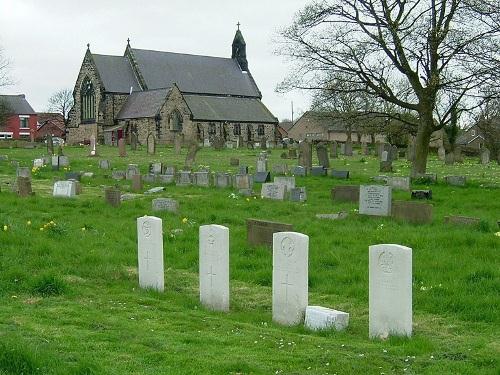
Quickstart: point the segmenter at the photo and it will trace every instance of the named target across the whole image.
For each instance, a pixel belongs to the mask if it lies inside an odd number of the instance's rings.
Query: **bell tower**
[[[246,58],[246,44],[242,34],[239,28],[240,24],[238,21],[237,26],[237,30],[233,40],[232,47],[232,54],[231,58],[236,59],[242,71],[248,71],[248,62]]]

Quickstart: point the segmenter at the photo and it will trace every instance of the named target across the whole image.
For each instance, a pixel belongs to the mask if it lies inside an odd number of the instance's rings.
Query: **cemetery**
[[[390,168],[381,168],[381,158],[366,150],[354,149],[329,161],[325,145],[318,159],[314,154],[307,164],[297,152],[287,152],[287,160],[281,159],[282,149],[201,148],[186,169],[187,147],[175,152],[171,146],[111,147],[93,144],[62,148],[63,155],[49,157],[47,149],[0,148],[0,323],[0,370],[15,362],[26,373],[110,374],[137,373],[305,374],[494,373],[498,368],[498,337],[500,333],[499,267],[500,235],[500,165],[466,157],[463,163],[446,164],[435,154],[430,157],[427,172],[432,178],[409,179],[410,163],[404,158],[390,161]]]

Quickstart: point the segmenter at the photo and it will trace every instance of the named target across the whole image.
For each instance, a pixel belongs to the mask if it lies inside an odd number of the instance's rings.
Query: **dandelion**
[[[7,231],[8,230],[8,226],[6,225],[4,225],[3,228],[4,231]]]
[[[185,216],[182,220],[182,223],[186,224],[188,221],[188,220]]]
[[[42,227],[40,227],[39,230],[42,231],[45,229]]]
[[[32,224],[30,220],[28,220],[26,224],[29,226],[31,226],[31,224]]]
[[[86,231],[86,228],[84,227],[81,228],[82,231]]]
[[[498,232],[497,233],[496,231],[495,236],[500,237],[500,231]]]
[[[245,201],[250,202],[250,199],[248,198],[245,199],[247,200]]]

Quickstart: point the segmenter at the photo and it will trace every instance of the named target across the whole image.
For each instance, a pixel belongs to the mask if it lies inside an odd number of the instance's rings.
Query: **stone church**
[[[233,42],[231,58],[212,57],[132,48],[129,39],[123,56],[93,54],[88,46],[73,92],[74,105],[70,112],[70,121],[67,131],[67,143],[76,143],[89,140],[94,133],[101,143],[116,145],[119,138],[125,138],[128,142],[134,133],[144,145],[148,137],[155,136],[156,142],[167,144],[176,141],[184,142],[197,141],[207,145],[214,142],[232,142],[239,145],[264,141],[275,142],[278,121],[262,102],[262,95],[249,70],[246,55],[246,43],[238,26]]]

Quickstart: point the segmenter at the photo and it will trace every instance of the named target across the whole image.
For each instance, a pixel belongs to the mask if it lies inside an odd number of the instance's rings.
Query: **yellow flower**
[[[8,226],[6,225],[4,225],[3,228],[4,231],[7,231],[8,230]]]
[[[40,227],[40,231],[43,231],[45,229],[42,227]]]
[[[182,223],[186,224],[188,221],[188,220],[186,217],[182,219]]]
[[[28,220],[26,224],[29,226],[32,224],[30,220]]]
[[[495,235],[496,236],[500,237],[500,232],[496,232]]]
[[[248,198],[246,198],[246,201],[249,202],[251,200]]]
[[[82,227],[81,230],[84,231],[87,229],[84,227]]]

